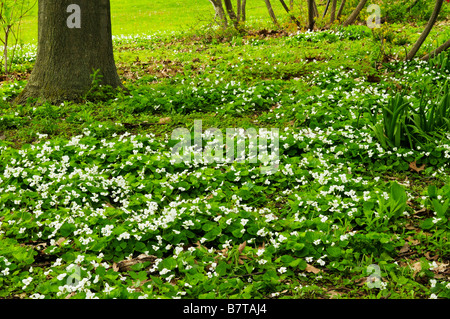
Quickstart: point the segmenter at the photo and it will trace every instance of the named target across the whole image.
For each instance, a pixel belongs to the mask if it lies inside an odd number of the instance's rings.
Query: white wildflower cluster
[[[382,189],[382,180],[361,173],[360,167],[349,165],[349,158],[360,157],[373,162],[393,157],[403,159],[430,154],[421,150],[384,150],[374,137],[370,127],[364,125],[360,127],[337,125],[346,115],[340,115],[322,127],[306,126],[285,130],[280,136],[279,159],[265,153],[257,158],[261,163],[236,163],[199,160],[178,164],[173,161],[168,147],[169,141],[157,141],[153,135],[114,134],[111,140],[96,140],[94,127],[85,128],[81,134],[66,141],[39,142],[17,152],[0,146],[0,155],[7,151],[9,160],[0,166],[0,192],[5,200],[0,201],[0,210],[8,212],[0,223],[0,235],[11,229],[24,238],[50,246],[44,252],[50,254],[75,246],[85,253],[72,257],[68,254],[56,259],[43,275],[59,283],[58,296],[81,292],[89,299],[118,290],[94,272],[115,268],[110,258],[106,262],[100,254],[96,259],[86,254],[92,249],[121,249],[130,243],[135,243],[136,249],[160,256],[145,270],[171,284],[179,272],[205,267],[205,275],[209,280],[218,277],[218,264],[228,257],[227,253],[243,242],[248,245],[244,253],[250,252],[262,269],[273,262],[274,254],[296,253],[308,245],[309,251],[306,262],[322,267],[332,260],[331,255],[359,238],[349,225],[359,222],[361,216],[383,222],[386,216],[376,210],[379,198],[389,200],[390,194]],[[366,85],[356,70],[329,69],[312,73],[307,82],[325,90],[309,99],[305,113],[310,119],[319,113],[327,117],[326,106],[342,107],[356,102],[363,97],[371,97],[376,105],[383,105],[390,99],[389,91],[382,87]],[[191,85],[186,92],[197,96],[219,94],[227,105],[238,99],[251,109],[257,106],[255,101],[266,102],[275,106],[270,113],[280,120],[285,115],[277,92],[270,99],[264,94],[276,88],[247,87],[236,81],[225,82],[217,75],[203,81],[222,85],[221,89]],[[0,255],[0,278],[12,275],[11,261]],[[35,285],[31,267],[28,274],[21,278],[20,284],[25,291]],[[255,189],[271,189],[274,183],[281,188],[266,198],[255,196]],[[259,164],[276,163],[276,174],[260,174]],[[116,37],[114,41],[139,45],[142,37]],[[275,265],[278,275],[288,275],[291,265]],[[252,65],[276,69],[280,65],[258,60]],[[445,159],[450,157],[450,146],[443,141],[439,145]],[[358,119],[359,106],[349,107],[350,119]],[[433,174],[445,174],[448,170],[448,164],[437,169]],[[442,217],[435,216],[432,221],[436,227],[442,224]],[[244,130],[236,130],[233,139],[243,138]],[[199,266],[201,254],[210,254],[204,264]],[[345,82],[352,80],[358,82],[350,89],[346,89]],[[138,293],[140,288],[128,287],[128,293]],[[250,140],[245,150],[259,146]],[[305,37],[311,40],[319,34],[307,33]],[[46,298],[41,293],[34,293],[31,298]],[[213,135],[206,131],[201,137],[208,139]],[[162,35],[154,34],[143,40],[151,40]],[[246,154],[242,151],[235,156],[240,160]],[[271,132],[257,137],[272,138]],[[121,274],[119,280],[126,281],[131,279]],[[48,137],[43,134],[38,134],[39,141]],[[337,33],[329,34],[339,38],[345,35]],[[410,183],[405,181],[402,186],[409,189]],[[186,293],[178,291],[174,299]],[[199,192],[190,197],[192,188]],[[133,253],[129,251],[128,260],[133,259]],[[193,288],[188,282],[183,287]],[[215,146],[213,140],[206,145]],[[437,197],[441,203],[446,199]]]

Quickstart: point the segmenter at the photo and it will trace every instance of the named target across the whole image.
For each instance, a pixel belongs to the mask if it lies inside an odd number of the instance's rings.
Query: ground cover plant
[[[21,47],[9,81],[3,82],[0,92],[0,298],[381,298],[449,298],[450,133],[449,52],[426,61],[401,62],[406,46],[414,43],[421,26],[389,24],[376,31],[360,25],[308,32],[277,29],[267,24],[262,28],[250,27],[244,32],[201,27],[191,32],[179,31],[113,37],[118,71],[128,92],[115,92],[96,87],[81,104],[71,103],[14,106],[11,102],[26,85],[26,76],[33,67],[35,47]],[[194,161],[175,163],[171,151],[176,142],[170,137],[175,128],[184,127],[195,134],[194,120],[202,120],[204,137],[208,128],[238,128],[235,138],[244,137],[246,128],[279,128],[279,144],[269,138],[269,144],[279,150],[278,169],[270,175],[260,172],[262,163]],[[421,50],[422,54],[448,40],[448,22],[440,21]]]

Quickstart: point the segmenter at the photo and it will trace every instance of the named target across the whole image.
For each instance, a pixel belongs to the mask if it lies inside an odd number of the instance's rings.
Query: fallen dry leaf
[[[63,237],[59,238],[56,242],[56,245],[59,246],[67,239]]]
[[[436,261],[437,266],[432,268],[432,271],[440,273],[438,272],[446,272],[448,264],[437,262]]]
[[[308,272],[311,272],[315,274],[319,273],[321,270],[311,265],[307,264],[306,269],[304,269]]]
[[[419,173],[423,170],[425,169],[425,164],[421,165],[423,166],[417,167],[417,165],[416,161],[414,161],[410,163],[409,166],[410,169],[418,173]]]
[[[115,209],[115,208],[110,202],[106,201],[104,204],[105,206]]]
[[[428,251],[424,253],[425,257],[429,260],[433,260],[433,261],[438,259],[438,255],[431,256],[429,251]]]
[[[405,242],[405,243],[401,249],[400,249],[399,253],[402,254],[403,254],[409,251],[410,250],[410,246],[409,246],[408,242]]]
[[[160,118],[158,124],[167,124],[171,122],[171,118],[170,117],[166,117],[164,118]]]
[[[355,284],[358,286],[362,286],[366,284],[367,280],[367,278],[365,277],[360,278],[355,280]]]
[[[413,273],[413,277],[415,277],[417,273],[421,271],[422,270],[421,263],[420,261],[413,263],[412,265]]]
[[[427,211],[427,210],[425,207],[419,210],[415,211],[414,210],[414,214],[416,214],[423,213]]]
[[[415,239],[410,236],[408,236],[407,239],[409,243],[409,244],[414,246],[419,244],[420,242],[419,240]]]
[[[327,292],[329,295],[330,299],[338,298],[343,294],[334,290],[331,290]]]
[[[198,241],[194,244],[199,248],[206,248],[199,242],[201,241]]]
[[[242,252],[246,246],[246,241],[243,242],[243,243],[239,245],[238,249],[239,253],[243,253]]]
[[[75,295],[76,293],[77,292],[72,292],[66,296],[65,299],[69,299]]]
[[[117,272],[118,271],[128,271],[132,269],[130,267],[136,264],[141,263],[148,262],[146,261],[154,262],[157,258],[156,256],[152,255],[141,254],[135,258],[128,260],[124,260],[117,263],[113,263],[113,270]]]

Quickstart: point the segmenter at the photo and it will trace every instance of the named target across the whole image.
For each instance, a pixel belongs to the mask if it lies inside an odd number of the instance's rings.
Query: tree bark
[[[242,15],[241,19],[244,23],[246,20],[246,0],[242,0],[241,7],[241,15]]]
[[[231,2],[231,0],[224,0],[226,10],[230,19],[230,21],[231,19],[236,27],[238,22],[237,20],[237,16],[235,12],[234,11],[233,6]]]
[[[313,0],[314,14],[315,17],[319,17],[319,13],[317,5],[315,0]]]
[[[276,17],[274,13],[273,9],[271,5],[270,0],[264,0],[270,16],[274,24],[278,26],[279,25]]]
[[[406,12],[410,12],[415,5],[419,3],[418,2],[421,0],[416,0],[414,3],[409,6],[406,10]]]
[[[314,0],[308,0],[308,30],[311,31],[313,30],[315,22],[314,17]]]
[[[438,55],[444,51],[450,48],[450,39],[443,44],[435,50],[421,58],[423,60],[427,60],[430,58],[432,58]]]
[[[330,14],[330,23],[332,24],[335,20],[336,16],[337,0],[333,0],[332,5],[331,11]]]
[[[110,0],[60,0],[56,1],[38,0],[38,48],[36,62],[26,87],[16,100],[17,103],[24,103],[30,98],[56,103],[63,101],[79,101],[92,87],[92,75],[96,69],[101,77],[99,84],[108,85],[114,88],[123,87],[116,70],[113,53],[110,8]],[[69,5],[79,5],[81,27],[73,26],[69,27],[69,21],[71,14],[68,10]]]
[[[10,26],[6,26],[4,33],[4,50],[3,54],[4,64],[5,74],[8,74],[9,70],[8,69],[8,39],[10,31]]]
[[[360,12],[363,8],[367,2],[367,0],[361,0],[355,9],[343,24],[344,28],[345,27],[353,23],[354,23]]]
[[[285,0],[280,0],[281,3],[284,8],[289,15],[292,21],[300,28],[301,26],[300,22],[297,20],[293,14],[291,14],[289,9],[284,1]]]
[[[239,22],[241,18],[241,11],[242,7],[241,6],[241,0],[237,0],[237,21]]]
[[[425,29],[411,50],[407,55],[405,59],[407,61],[409,61],[413,59],[423,43],[429,34],[432,28],[436,21],[441,9],[444,0],[436,0],[435,6],[432,14],[425,28]]]
[[[326,6],[322,16],[322,20],[324,18],[328,10],[330,2],[330,0],[327,0]]]
[[[222,0],[209,0],[211,4],[212,4],[215,11],[215,19],[218,17],[220,21],[219,24],[223,27],[228,27],[228,22],[225,13],[222,3]]]
[[[339,19],[342,14],[344,6],[345,6],[346,0],[342,0],[341,4],[338,11],[336,19]]]

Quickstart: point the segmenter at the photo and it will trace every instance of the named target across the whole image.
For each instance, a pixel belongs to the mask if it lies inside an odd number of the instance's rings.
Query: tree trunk
[[[239,22],[241,18],[241,11],[242,7],[241,6],[241,0],[237,0],[237,21]]]
[[[241,19],[244,23],[246,20],[246,0],[242,0],[241,7],[241,15],[242,15]]]
[[[278,22],[275,15],[271,5],[270,0],[264,0],[270,16],[274,24],[278,26]]]
[[[10,26],[6,26],[4,33],[4,50],[3,54],[4,64],[5,74],[8,74],[9,70],[8,69],[8,39],[10,31]]]
[[[281,3],[284,8],[289,15],[292,21],[300,28],[301,26],[300,22],[297,20],[293,14],[291,14],[289,9],[284,1],[285,0],[280,0]]]
[[[292,0],[290,0],[290,10],[293,11],[294,7],[294,1]]]
[[[315,17],[319,17],[319,13],[317,5],[315,0],[313,0],[314,14]]]
[[[322,16],[322,20],[324,18],[328,10],[330,2],[330,0],[327,0],[326,6]]]
[[[449,39],[442,45],[435,50],[428,54],[423,57],[422,56],[422,60],[427,60],[430,58],[432,58],[438,55],[444,51],[450,48],[450,39]]]
[[[110,0],[61,0],[55,1],[39,0],[38,7],[38,48],[36,62],[26,87],[16,100],[17,103],[25,103],[30,98],[43,100],[53,103],[69,100],[78,102],[92,87],[92,75],[96,69],[101,77],[99,84],[108,85],[114,88],[123,87],[116,70],[113,53],[110,12]],[[78,17],[76,9],[68,10],[78,4]]]
[[[223,27],[228,27],[228,22],[225,13],[222,3],[222,0],[209,0],[211,4],[212,4],[215,11],[215,20],[217,17],[220,21],[219,24]]]
[[[225,6],[226,9],[229,17],[233,22],[236,27],[237,25],[237,18],[236,13],[235,13],[232,5],[231,0],[224,0]]]
[[[342,0],[341,4],[338,11],[336,19],[339,19],[342,14],[344,6],[345,6],[346,0]]]
[[[315,22],[314,17],[314,0],[308,0],[308,30],[311,31],[313,30]]]
[[[337,3],[337,0],[333,0],[332,5],[332,6],[330,14],[330,21],[331,25],[335,20],[336,14]]]
[[[421,0],[417,0],[407,8],[406,11],[407,12],[409,13],[416,4],[419,4],[417,3]]]
[[[442,6],[444,0],[436,0],[436,3],[432,14],[425,28],[425,29],[411,50],[407,55],[405,59],[407,61],[412,60],[429,34],[433,26],[436,21]]]
[[[367,0],[361,0],[355,9],[343,24],[344,28],[345,27],[353,23],[354,23],[360,12],[363,8],[367,2]]]

